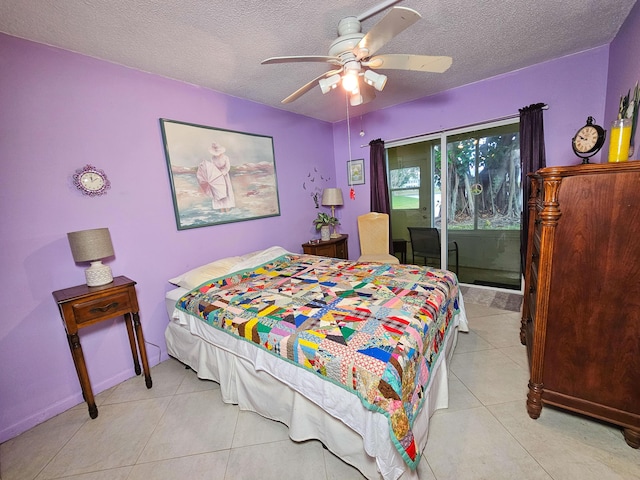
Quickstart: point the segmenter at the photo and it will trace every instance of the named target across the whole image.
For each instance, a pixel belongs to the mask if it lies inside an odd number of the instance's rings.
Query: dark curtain
[[[543,111],[544,103],[539,103],[530,105],[519,110],[520,114],[520,122],[519,126],[520,140],[520,154],[522,170],[523,200],[523,206],[521,236],[521,266],[523,273],[525,269],[528,236],[529,214],[528,202],[530,194],[530,180],[526,175],[546,166],[543,119]]]
[[[390,211],[391,213],[386,170],[385,153],[384,141],[380,138],[369,142],[370,148],[370,211],[389,214],[389,222],[391,222]],[[389,223],[389,253],[393,252],[393,245],[391,231],[391,226]]]
[[[385,160],[385,152],[384,141],[380,139],[370,141],[370,175],[371,179],[370,186],[370,203],[372,212],[386,213],[390,214],[390,203],[389,199]]]

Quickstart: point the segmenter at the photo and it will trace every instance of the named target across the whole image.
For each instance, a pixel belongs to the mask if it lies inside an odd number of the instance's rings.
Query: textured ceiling
[[[313,63],[261,65],[263,58],[285,55],[326,55],[330,44],[336,37],[338,21],[346,15],[360,15],[382,0],[344,0],[331,2],[314,0],[95,0],[0,0],[0,32],[62,48],[215,90],[300,114],[332,122],[346,118],[346,100],[339,89],[324,95],[317,87],[290,104],[282,105],[281,100],[314,78],[330,69],[328,65]],[[613,39],[636,0],[405,0],[398,5],[416,9],[423,18],[389,42],[377,53],[405,53],[453,56],[453,66],[443,74],[398,71],[394,70],[380,71],[389,77],[386,87],[371,103],[349,108],[353,116],[401,103],[555,58],[607,44]],[[363,22],[365,32],[382,17],[382,13]]]

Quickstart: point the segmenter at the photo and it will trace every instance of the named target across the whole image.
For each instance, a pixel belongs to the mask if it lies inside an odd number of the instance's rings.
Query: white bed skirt
[[[174,304],[187,290],[177,289],[167,293],[167,309],[172,319],[165,332],[168,353],[197,372],[198,378],[216,381],[220,384],[223,401],[283,423],[289,427],[289,437],[295,441],[318,439],[333,453],[357,469],[368,479],[401,480],[418,480],[418,473],[409,469],[390,439],[388,418],[383,415],[366,409],[356,395],[268,352],[246,341],[238,339],[176,309]],[[445,341],[445,347],[432,369],[432,378],[422,409],[413,426],[418,451],[423,451],[427,441],[429,419],[435,410],[448,407],[447,366],[456,345],[458,330],[468,331],[464,307],[461,300],[461,313],[456,317]]]

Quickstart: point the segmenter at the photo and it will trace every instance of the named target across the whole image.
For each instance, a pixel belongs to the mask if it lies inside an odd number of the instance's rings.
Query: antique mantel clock
[[[590,116],[587,119],[586,124],[578,130],[572,140],[572,147],[575,154],[582,159],[583,164],[589,163],[588,159],[600,151],[604,143],[606,135],[606,131],[600,126],[594,123],[594,118]]]

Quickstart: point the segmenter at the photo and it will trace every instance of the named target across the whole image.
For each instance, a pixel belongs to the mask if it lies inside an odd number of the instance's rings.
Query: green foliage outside
[[[456,229],[502,229],[519,230],[522,205],[519,147],[519,134],[517,130],[489,136],[478,135],[474,137],[467,135],[448,140],[447,159],[449,167],[449,189],[448,202],[450,215],[449,228]],[[438,188],[441,184],[440,172],[441,160],[440,147],[435,147],[435,168],[434,183]]]

